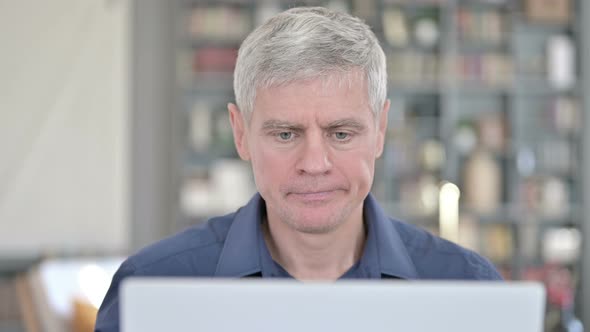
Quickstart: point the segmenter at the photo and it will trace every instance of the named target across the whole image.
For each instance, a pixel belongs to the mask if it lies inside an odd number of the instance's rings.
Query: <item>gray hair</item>
[[[275,87],[302,80],[337,76],[350,78],[349,73],[361,72],[367,89],[370,106],[377,118],[385,102],[387,91],[387,76],[385,55],[375,35],[363,21],[346,13],[336,12],[320,7],[298,7],[283,12],[273,17],[257,28],[245,39],[240,48],[234,73],[234,90],[238,107],[248,120],[253,112],[257,89]]]

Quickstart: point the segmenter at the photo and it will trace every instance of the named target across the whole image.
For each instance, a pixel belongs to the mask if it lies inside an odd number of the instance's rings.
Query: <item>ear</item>
[[[228,103],[228,108],[230,121],[234,138],[235,147],[241,159],[246,160],[250,160],[250,155],[246,133],[246,124],[244,118],[242,114],[236,105],[232,103]]]
[[[386,136],[388,120],[388,113],[390,106],[390,101],[391,100],[387,99],[379,117],[378,126],[378,134],[376,142],[376,158],[378,158],[382,155]]]

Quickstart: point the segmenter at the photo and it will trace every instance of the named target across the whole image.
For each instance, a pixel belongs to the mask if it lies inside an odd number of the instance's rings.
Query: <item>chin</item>
[[[291,229],[301,233],[312,234],[326,234],[333,231],[345,223],[350,217],[357,206],[351,206],[350,201],[343,197],[336,197],[330,200],[308,201],[303,202],[300,200],[290,198],[286,195],[281,197],[277,204],[271,204],[272,200],[267,201],[267,208],[273,209],[276,217]]]
[[[292,228],[299,232],[307,234],[327,234],[331,232],[339,226],[339,223],[305,223],[298,222],[290,224]]]
[[[306,215],[305,211],[293,211],[290,218],[285,218],[286,223],[292,228],[302,233],[313,234],[324,234],[329,233],[343,224],[346,219],[344,216],[336,215],[332,212],[325,213],[316,213],[319,211],[314,211],[313,215]]]

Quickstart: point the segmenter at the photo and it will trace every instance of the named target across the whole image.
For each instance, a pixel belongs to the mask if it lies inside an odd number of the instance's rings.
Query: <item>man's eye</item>
[[[279,134],[279,138],[282,140],[290,140],[292,138],[293,134],[292,132],[280,132]]]
[[[335,132],[334,135],[337,140],[346,140],[349,136],[349,134],[345,132]]]

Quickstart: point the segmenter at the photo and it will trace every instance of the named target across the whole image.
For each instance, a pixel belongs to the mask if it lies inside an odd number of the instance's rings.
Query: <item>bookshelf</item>
[[[181,228],[204,220],[209,216],[231,211],[244,203],[255,190],[247,164],[239,161],[234,150],[226,110],[226,103],[233,100],[232,79],[233,64],[241,41],[248,32],[273,13],[297,5],[322,5],[350,12],[365,19],[380,39],[388,58],[389,94],[392,104],[385,153],[377,165],[374,192],[392,216],[418,224],[437,234],[440,186],[446,180],[460,187],[460,243],[492,259],[508,279],[534,279],[547,281],[557,274],[565,277],[577,296],[577,308],[589,306],[581,296],[582,264],[581,248],[586,246],[585,187],[582,180],[587,146],[583,124],[588,106],[585,100],[585,31],[582,26],[589,18],[582,0],[550,0],[556,7],[545,12],[535,0],[425,0],[259,1],[231,0],[217,1],[179,0],[174,3],[176,108],[173,121],[178,125],[175,172],[180,176],[177,206],[180,216],[173,228]],[[555,326],[559,304],[550,299],[547,326]],[[556,292],[570,291],[548,284]]]

